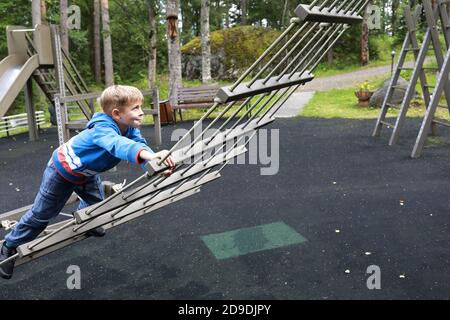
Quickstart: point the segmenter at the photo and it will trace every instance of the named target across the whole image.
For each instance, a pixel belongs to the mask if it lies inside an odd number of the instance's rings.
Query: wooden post
[[[29,139],[31,141],[36,141],[38,138],[38,133],[36,123],[36,118],[35,109],[33,101],[32,81],[30,78],[26,83],[26,85],[24,89],[25,95],[25,102],[26,106],[28,123]]]
[[[155,130],[155,142],[158,146],[162,144],[161,129],[161,120],[160,116],[159,99],[159,94],[158,87],[154,86],[152,89],[153,109],[158,113],[153,113],[154,126]]]
[[[9,133],[9,129],[8,120],[6,119],[4,119],[6,132],[7,133],[7,137],[11,136],[10,135]]]

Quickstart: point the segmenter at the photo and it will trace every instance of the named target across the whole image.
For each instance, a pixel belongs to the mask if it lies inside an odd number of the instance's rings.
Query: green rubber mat
[[[203,241],[217,259],[225,259],[260,251],[272,249],[305,242],[305,238],[283,222],[276,222],[269,224],[261,225],[253,227],[238,229],[216,234],[212,234],[201,237]]]

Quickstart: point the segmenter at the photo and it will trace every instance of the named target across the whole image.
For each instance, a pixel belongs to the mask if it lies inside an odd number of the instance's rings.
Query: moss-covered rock
[[[269,28],[249,26],[240,26],[216,31],[211,33],[211,70],[213,78],[218,79],[234,79],[251,65],[280,34],[280,32]],[[199,79],[201,74],[201,39],[198,36],[182,47],[184,77],[191,79]]]

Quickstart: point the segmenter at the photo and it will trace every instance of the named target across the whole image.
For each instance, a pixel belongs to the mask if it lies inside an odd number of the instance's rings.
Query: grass
[[[358,105],[354,92],[358,90],[358,86],[344,89],[335,89],[323,92],[316,92],[301,114],[302,117],[331,118],[360,119],[375,119],[379,116],[380,109],[376,107],[362,107]],[[411,103],[407,116],[411,118],[418,117],[423,118],[425,113],[425,106],[422,99],[414,99]],[[435,115],[438,119],[450,121],[448,109],[438,108]],[[394,108],[390,108],[387,113],[387,117],[394,117],[398,115],[400,109]],[[371,80],[370,84],[375,87],[380,87],[382,83],[378,80]],[[441,99],[440,105],[445,106],[445,99]]]

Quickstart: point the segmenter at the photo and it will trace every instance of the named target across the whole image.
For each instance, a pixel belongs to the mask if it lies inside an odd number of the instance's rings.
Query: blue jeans
[[[5,236],[6,246],[10,248],[15,248],[20,245],[35,239],[47,226],[50,220],[58,215],[65,205],[71,194],[75,191],[81,199],[79,209],[92,205],[104,199],[104,193],[99,175],[88,177],[85,184],[80,185],[74,184],[61,177],[57,172],[53,164],[50,162],[45,169],[39,191],[32,207],[20,220],[15,226],[13,230]]]

